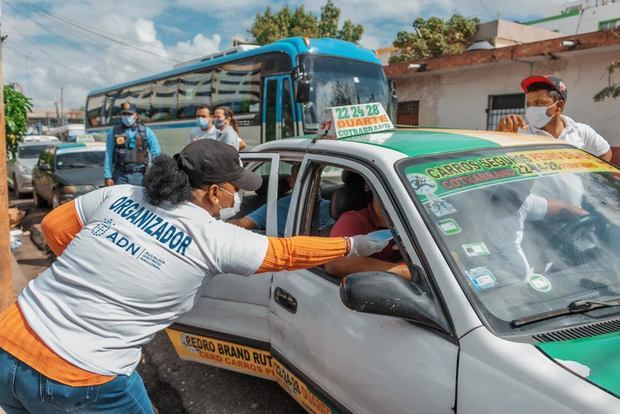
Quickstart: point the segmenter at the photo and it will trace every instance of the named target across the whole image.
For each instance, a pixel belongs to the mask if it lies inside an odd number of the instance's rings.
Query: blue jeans
[[[113,170],[113,178],[114,184],[128,184],[142,186],[144,178],[144,173],[140,172],[126,173],[122,172],[117,169]]]
[[[48,378],[39,373],[0,348],[0,406],[9,414],[21,414],[25,413],[40,414],[74,413],[79,414],[91,413],[126,414],[153,414],[154,412],[143,382],[136,370],[129,376],[120,375],[111,381],[101,385],[76,387],[68,386]]]

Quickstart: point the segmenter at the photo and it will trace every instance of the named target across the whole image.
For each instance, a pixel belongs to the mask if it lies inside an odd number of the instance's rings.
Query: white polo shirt
[[[568,203],[577,207],[581,207],[584,191],[582,182],[578,174],[561,174],[563,175],[550,177],[545,180],[537,180],[532,192],[547,199],[557,199]],[[576,122],[567,116],[561,115],[565,128],[557,139],[562,142],[572,145],[598,157],[602,156],[610,150],[610,146],[607,141],[592,128],[586,124]],[[541,129],[528,126],[527,133],[552,137],[552,135]]]
[[[590,126],[586,124],[576,122],[567,116],[561,115],[561,118],[566,126],[557,139],[558,140],[584,150],[598,157],[607,153],[610,149],[609,143]],[[519,132],[554,137],[542,129],[529,126],[527,129],[520,129]]]
[[[102,375],[131,374],[140,360],[142,347],[156,334],[192,308],[202,283],[218,273],[252,275],[261,266],[267,251],[268,238],[214,218],[205,210],[188,201],[178,204],[164,203],[156,208],[143,198],[144,187],[119,185],[97,190],[76,199],[78,214],[84,226],[53,265],[30,282],[17,301],[30,327],[59,356],[80,368]]]

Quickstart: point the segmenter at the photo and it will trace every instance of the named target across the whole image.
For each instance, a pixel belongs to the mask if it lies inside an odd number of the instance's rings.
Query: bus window
[[[151,113],[151,106],[150,102],[152,93],[151,86],[150,84],[144,84],[132,87],[126,90],[126,94],[127,96],[126,101],[136,106],[136,110],[138,115],[142,120],[144,122],[149,122]]]
[[[292,101],[290,82],[290,78],[287,76],[282,79],[282,138],[290,137],[295,136],[294,116],[293,112],[294,108]]]
[[[175,78],[165,79],[156,81],[152,84],[153,90],[153,94],[151,97],[151,121],[156,122],[172,120],[176,119],[177,95],[177,87],[178,81],[176,77]]]
[[[95,96],[90,96],[87,101],[86,118],[89,127],[99,127],[101,124],[101,118],[102,110],[104,102],[104,95],[97,95]]]
[[[212,72],[204,72],[200,73],[190,73],[179,76],[177,119],[183,119],[194,118],[196,115],[196,109],[200,104],[211,104],[211,88]]]
[[[214,107],[222,105],[230,107],[236,115],[240,115],[256,113],[260,103],[260,93],[261,63],[254,60],[249,61],[224,64],[218,68],[213,72],[212,101]]]
[[[277,111],[277,100],[278,78],[273,78],[271,79],[266,79],[265,94],[266,92],[264,114],[265,128],[265,142],[271,141],[277,139],[276,133]]]
[[[288,55],[281,53],[275,53],[266,55],[261,59],[263,60],[262,75],[264,76],[281,73],[289,73],[293,70],[290,57]]]

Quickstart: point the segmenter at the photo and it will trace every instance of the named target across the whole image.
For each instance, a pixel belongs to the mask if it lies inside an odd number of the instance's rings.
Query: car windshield
[[[24,159],[29,158],[38,158],[42,151],[50,144],[45,144],[41,145],[36,145],[20,146],[18,152],[18,158]]]
[[[86,151],[84,152],[77,152],[64,154],[60,154],[57,158],[57,168],[60,170],[75,168],[82,168],[102,166],[104,163],[105,151]]]
[[[537,149],[506,151],[480,151],[446,157],[438,156],[408,162],[401,172],[410,186],[411,193],[423,207],[423,213],[464,289],[495,327],[507,332],[518,325],[515,321],[552,311],[564,309],[576,301],[613,299],[620,295],[620,170],[578,149],[558,147],[553,149]],[[544,322],[556,326],[562,326],[562,318],[553,318]]]
[[[309,77],[311,86],[310,101],[303,105],[304,127],[306,133],[316,132],[324,109],[335,106],[342,106],[375,102],[381,103],[385,109],[389,107],[387,81],[381,65],[339,58],[313,55],[304,55],[302,59],[303,66]]]

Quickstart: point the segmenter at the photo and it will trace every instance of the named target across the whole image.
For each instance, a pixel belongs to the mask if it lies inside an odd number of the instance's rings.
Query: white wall
[[[531,26],[537,27],[553,31],[556,31],[567,34],[575,34],[592,32],[599,30],[598,23],[604,21],[620,18],[620,2],[616,3],[612,3],[602,6],[594,7],[585,9],[579,14],[572,16],[560,18],[539,23],[532,24]]]
[[[397,90],[400,101],[420,100],[419,125],[424,126],[475,129],[486,129],[488,96],[521,92],[520,81],[530,75],[530,64],[512,61],[480,66],[466,67],[450,71],[436,71],[425,73],[417,73],[397,81]],[[562,78],[567,86],[568,96],[565,114],[577,121],[589,124],[609,141],[612,146],[620,146],[620,99],[608,99],[600,103],[594,103],[593,95],[607,85],[607,66],[620,55],[620,47],[614,50],[569,52],[558,59],[542,58],[532,65],[532,74],[553,74]],[[616,76],[616,81],[620,82],[620,76]]]

